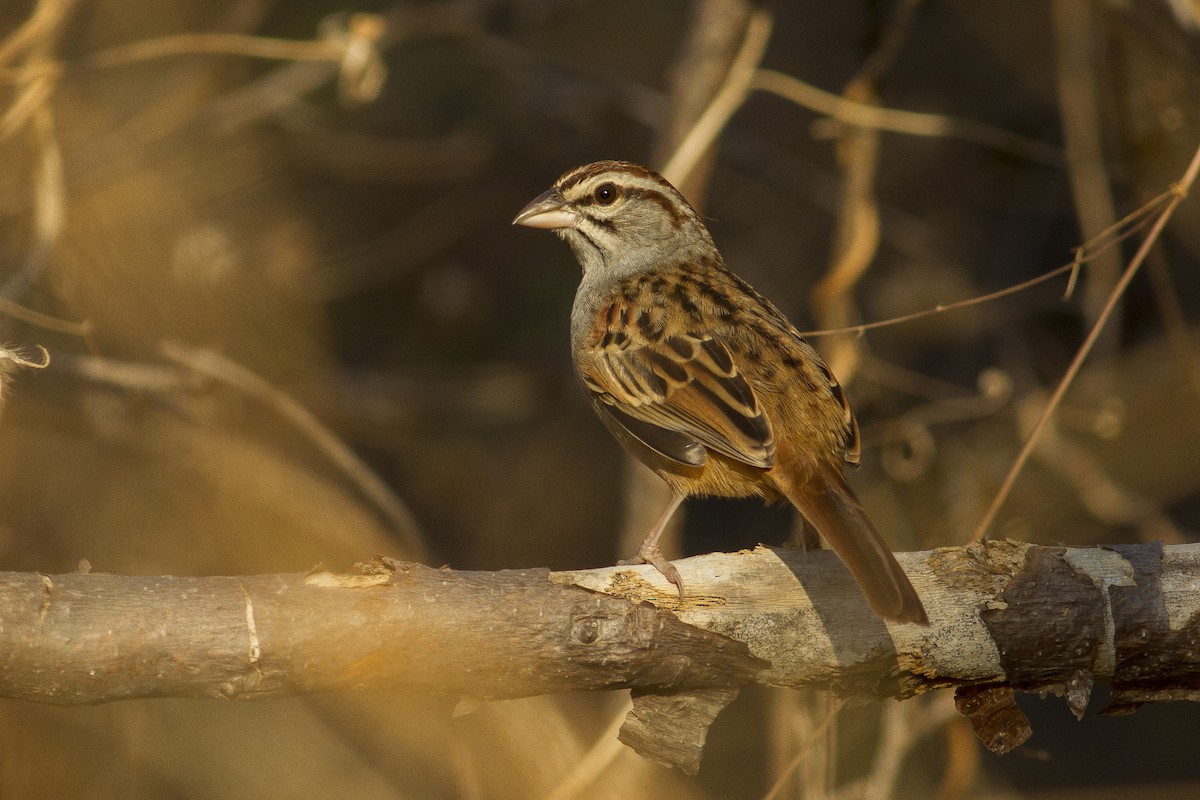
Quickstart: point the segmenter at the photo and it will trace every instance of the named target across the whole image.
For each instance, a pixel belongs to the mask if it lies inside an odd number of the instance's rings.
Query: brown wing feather
[[[619,315],[609,314],[610,327],[602,340],[596,345],[581,372],[584,384],[599,402],[619,412],[613,417],[638,439],[671,460],[681,460],[678,449],[655,447],[655,437],[643,426],[631,426],[621,419],[628,416],[642,423],[691,439],[715,452],[756,467],[769,468],[774,460],[774,435],[761,403],[743,374],[737,368],[727,348],[710,335],[684,331],[652,340],[630,324],[621,325]]]

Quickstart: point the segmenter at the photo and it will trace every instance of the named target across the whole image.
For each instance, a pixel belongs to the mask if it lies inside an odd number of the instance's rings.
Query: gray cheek
[[[622,238],[630,247],[647,247],[671,238],[675,235],[675,231],[668,225],[664,225],[661,220],[632,217],[612,220],[616,231],[619,231]]]

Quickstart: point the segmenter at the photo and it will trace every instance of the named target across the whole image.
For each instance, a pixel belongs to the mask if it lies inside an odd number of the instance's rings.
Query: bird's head
[[[514,224],[554,231],[571,246],[586,275],[592,274],[614,277],[654,270],[656,265],[695,257],[698,253],[715,251],[710,235],[694,209],[674,187],[658,174],[640,165],[618,161],[600,161],[570,170],[558,179],[552,188],[535,198],[513,220]]]

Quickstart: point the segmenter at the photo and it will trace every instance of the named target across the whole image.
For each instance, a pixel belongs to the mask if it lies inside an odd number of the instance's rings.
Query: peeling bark
[[[955,705],[959,712],[967,718],[980,741],[991,752],[1002,755],[1023,744],[1031,737],[1032,731],[1028,718],[1015,702],[1013,689],[1009,686],[1000,685],[960,686],[955,695]]]
[[[739,690],[735,688],[716,688],[669,694],[655,694],[634,690],[633,705],[619,733],[619,739],[647,759],[668,767],[678,767],[688,774],[698,773],[703,748],[709,728],[719,712],[735,699]]]
[[[984,610],[981,616],[996,646],[1008,686],[1029,691],[1051,691],[1060,695],[1066,694],[1068,683],[1075,685],[1071,709],[1081,715],[1089,696],[1079,697],[1079,688],[1086,684],[1090,691],[1091,681],[1079,677],[1095,673],[1100,648],[1105,639],[1105,596],[1089,575],[1066,561],[1066,547],[1032,548],[1027,551],[1025,563],[1002,594],[1003,606]]]
[[[1156,544],[1147,546],[1117,545],[1108,548],[1125,558],[1132,567],[1132,585],[1114,587],[1110,590],[1114,631],[1115,663],[1112,676],[1112,690],[1109,703],[1103,711],[1108,714],[1131,713],[1144,703],[1172,700],[1200,700],[1200,680],[1195,672],[1200,656],[1200,614],[1175,614],[1177,625],[1172,625],[1169,602],[1164,585],[1162,545]],[[1188,588],[1193,595],[1200,584],[1192,583]]]

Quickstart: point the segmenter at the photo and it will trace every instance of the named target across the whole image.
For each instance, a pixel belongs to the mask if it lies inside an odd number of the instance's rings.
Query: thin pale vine
[[[703,155],[707,151],[733,115],[743,104],[748,94],[752,80],[765,52],[772,28],[772,17],[769,11],[758,9],[750,17],[742,44],[731,65],[724,83],[692,127],[683,138],[660,173],[675,185],[683,184]]]
[[[1064,292],[1064,300],[1070,297],[1079,269],[1097,255],[1122,242],[1151,223],[1153,211],[1177,194],[1177,190],[1173,188],[1153,199],[1089,241],[1075,248],[1075,256],[1072,261],[1033,278],[990,293],[951,303],[940,303],[931,308],[896,317],[848,327],[805,331],[800,335],[810,338],[850,333],[861,335],[869,331],[907,323],[949,311],[965,308],[989,302],[1030,289],[1064,274],[1070,274],[1068,285]]]
[[[1155,212],[1175,195],[1176,190],[1171,188],[1147,202],[1140,207],[1087,241],[1075,248],[1075,257],[1072,263],[1073,268],[1063,299],[1068,299],[1072,296],[1081,266],[1096,256],[1121,243],[1144,229],[1153,222]]]
[[[1169,190],[1170,200],[1157,218],[1110,294],[1106,303],[1026,440],[1004,481],[979,524],[972,541],[977,543],[986,541],[988,531],[1011,492],[1017,478],[1029,459],[1044,429],[1074,380],[1119,301],[1178,206],[1186,197],[1200,170],[1200,148],[1198,148],[1180,181]]]
[[[988,294],[950,303],[940,303],[933,307],[908,314],[879,321],[841,328],[815,330],[800,332],[803,337],[810,338],[849,333],[862,334],[868,331],[911,322],[948,311],[964,308],[984,303],[1026,290],[1064,274],[1070,272],[1076,268],[1073,261],[1041,275],[1023,282]]]
[[[8,361],[19,367],[39,369],[43,369],[49,366],[51,360],[49,352],[46,348],[40,345],[36,345],[41,355],[40,361],[35,361],[25,356],[19,349],[0,346],[0,361]]]
[[[825,717],[798,747],[795,755],[781,771],[775,782],[764,796],[762,800],[774,800],[780,795],[791,775],[799,766],[809,746],[825,733],[845,704],[844,699],[837,698]]]
[[[217,380],[257,399],[292,424],[354,484],[392,526],[413,558],[424,559],[429,554],[425,539],[415,516],[405,503],[364,463],[355,452],[322,423],[316,416],[294,398],[251,370],[211,349],[195,348],[171,341],[162,341],[159,350],[166,358],[197,373]]]
[[[88,320],[76,322],[62,319],[33,310],[0,295],[0,313],[29,324],[51,331],[77,336],[86,339],[91,333],[93,329],[92,323]]]
[[[856,126],[919,136],[957,138],[1021,157],[1030,161],[1054,167],[1062,166],[1066,160],[1060,148],[973,120],[964,120],[941,115],[894,109],[856,102],[840,95],[825,91],[789,75],[768,69],[758,69],[753,77],[752,88],[770,93],[840,122]]]
[[[597,738],[594,744],[570,772],[545,796],[544,800],[573,800],[583,794],[612,764],[627,748],[618,738],[618,734],[632,706],[627,699],[612,715],[610,724]]]

